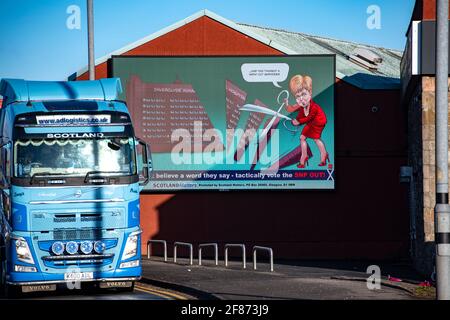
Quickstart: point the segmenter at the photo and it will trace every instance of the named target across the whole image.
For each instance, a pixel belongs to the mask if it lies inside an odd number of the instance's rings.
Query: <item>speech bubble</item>
[[[289,65],[285,63],[246,63],[241,65],[241,69],[242,75],[245,81],[250,82],[272,82],[276,87],[281,88],[278,82],[282,82],[286,80],[289,72]]]

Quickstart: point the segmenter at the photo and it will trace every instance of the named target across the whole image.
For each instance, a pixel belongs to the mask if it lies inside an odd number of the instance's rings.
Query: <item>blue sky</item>
[[[207,9],[232,21],[318,35],[403,50],[405,42],[405,37],[415,0],[246,0],[173,0],[169,1],[141,0],[94,0],[95,20],[95,53],[97,58],[168,26],[202,9]],[[87,58],[86,0],[0,0],[0,10],[2,17],[0,21],[0,78],[23,78],[33,80],[65,80],[68,75],[86,66]],[[81,28],[70,30],[65,24],[70,15],[65,11],[72,5],[78,5],[81,10]],[[373,4],[381,9],[381,29],[368,29],[367,24],[368,17],[367,8]]]

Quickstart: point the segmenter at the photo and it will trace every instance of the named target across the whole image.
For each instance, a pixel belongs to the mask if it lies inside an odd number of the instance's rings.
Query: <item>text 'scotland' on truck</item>
[[[4,97],[0,120],[0,182],[1,186],[0,247],[0,284],[6,294],[25,292],[55,290],[59,287],[80,288],[94,284],[102,288],[119,286],[123,290],[133,290],[134,284],[141,276],[141,240],[139,194],[149,179],[152,167],[150,150],[144,142],[135,137],[130,115],[125,102],[117,100],[121,90],[120,80],[112,78],[95,81],[60,82],[27,81],[14,79],[3,79],[0,84],[0,95]]]

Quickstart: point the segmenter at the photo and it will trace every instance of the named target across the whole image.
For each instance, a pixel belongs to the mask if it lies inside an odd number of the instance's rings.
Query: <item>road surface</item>
[[[16,299],[23,300],[185,300],[191,298],[186,295],[142,283],[136,283],[135,288],[133,292],[118,292],[114,289],[102,289],[80,290],[73,290],[65,289],[52,292],[40,292],[24,294]]]

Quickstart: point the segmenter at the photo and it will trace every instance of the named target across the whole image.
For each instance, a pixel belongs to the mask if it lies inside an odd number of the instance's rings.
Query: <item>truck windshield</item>
[[[134,142],[133,138],[104,138],[100,139],[68,139],[60,140],[56,139],[24,140],[19,140],[14,143],[14,166],[15,176],[19,178],[31,177],[42,174],[49,175],[67,175],[85,177],[87,173],[94,171],[105,172],[109,174],[132,175],[136,174],[136,169],[134,151]]]

